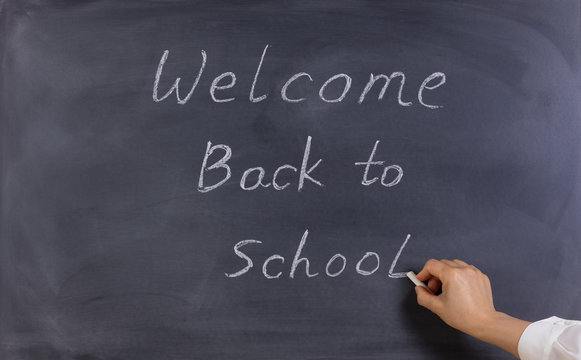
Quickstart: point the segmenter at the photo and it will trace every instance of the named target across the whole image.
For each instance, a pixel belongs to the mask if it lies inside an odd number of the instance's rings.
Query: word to
[[[310,260],[302,255],[307,239],[309,233],[307,228],[303,234],[294,256],[288,272],[288,277],[294,279],[299,265],[303,262],[306,277],[311,278],[319,275],[319,272],[310,272]],[[242,252],[241,248],[253,244],[263,244],[258,240],[249,239],[238,242],[233,248],[235,255],[244,260],[247,264],[238,271],[231,273],[225,273],[225,277],[232,278],[241,276],[249,272],[254,266],[253,260],[246,253]],[[366,252],[357,262],[355,266],[355,270],[359,275],[368,276],[374,274],[380,267],[380,256],[375,252]],[[262,273],[266,279],[279,279],[283,274],[282,270],[275,273],[272,268],[276,268],[280,269],[285,262],[285,257],[279,254],[274,254],[263,260]],[[337,253],[330,258],[326,264],[325,269],[325,274],[329,277],[336,277],[342,274],[346,268],[347,264],[347,259],[344,255]],[[408,234],[394,258],[392,262],[387,275],[392,278],[401,278],[406,277],[406,272],[394,272],[396,264],[411,236]],[[278,261],[278,265],[273,263]]]
[[[280,98],[284,101],[290,103],[299,103],[307,100],[307,95],[289,94],[295,82],[302,82],[315,83],[318,88],[318,98],[327,103],[338,103],[344,100],[351,89],[352,79],[349,75],[342,73],[334,74],[319,85],[308,72],[297,72],[289,77],[280,89]],[[177,77],[169,89],[160,98],[159,93],[159,86],[164,67],[169,57],[169,50],[165,50],[160,59],[155,76],[152,97],[155,102],[160,102],[166,99],[175,92],[177,103],[183,105],[189,101],[194,93],[202,77],[207,61],[207,55],[205,50],[201,50],[202,61],[194,80],[184,96],[184,90],[180,89],[181,77]],[[366,85],[359,94],[357,103],[362,104],[368,94],[380,79],[383,83],[378,95],[378,100],[382,100],[391,82],[395,79],[399,79],[399,88],[397,94],[398,105],[406,107],[413,105],[412,101],[407,101],[402,98],[406,79],[405,73],[400,71],[394,71],[390,75],[370,73],[369,80]],[[217,103],[223,103],[235,101],[235,97],[221,94],[234,87],[237,81],[236,73],[228,71],[220,74],[213,79],[209,88],[209,92],[213,101]],[[417,99],[419,104],[430,109],[438,109],[443,105],[429,104],[424,100],[424,93],[438,88],[446,83],[446,75],[442,72],[433,72],[425,78],[417,90]],[[269,45],[266,45],[257,66],[253,81],[250,87],[248,100],[252,103],[258,103],[267,99],[270,94],[265,93],[256,97],[255,90]],[[330,96],[326,90],[329,86],[336,82],[343,85],[341,92],[337,97]]]

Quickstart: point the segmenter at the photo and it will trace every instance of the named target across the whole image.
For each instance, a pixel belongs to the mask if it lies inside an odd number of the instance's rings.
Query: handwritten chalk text
[[[316,99],[328,103],[338,103],[343,101],[351,91],[352,77],[345,73],[335,74],[322,81],[313,77],[310,73],[301,71],[289,76],[280,89],[280,100],[289,103],[299,103],[304,101]],[[401,71],[393,71],[390,75],[370,73],[368,81],[363,89],[355,94],[356,103],[362,104],[377,83],[381,87],[376,100],[382,100],[389,86],[394,82],[398,83],[397,102],[399,106],[407,107],[415,104],[411,99],[404,99],[404,87],[410,98],[409,92],[415,93],[418,104],[429,109],[437,109],[443,107],[443,105],[428,103],[424,98],[426,93],[437,89],[446,83],[446,75],[442,72],[434,72],[426,76],[420,85],[415,89],[409,90],[409,84],[406,88],[406,74]],[[181,85],[182,77],[177,77],[170,87],[160,96],[160,84],[165,66],[170,54],[170,50],[165,50],[160,58],[154,79],[152,97],[155,102],[164,101],[174,93],[178,104],[183,105],[189,102],[199,84],[207,64],[208,56],[205,50],[201,50],[201,61],[192,83],[185,91]],[[227,92],[237,85],[237,75],[231,71],[226,71],[214,77],[209,88],[210,98],[217,103],[225,103],[237,100],[233,95]],[[248,100],[252,103],[258,103],[266,100],[270,94],[266,92],[256,97],[255,93],[269,45],[266,45],[258,62],[249,91]],[[299,93],[297,83],[311,85],[315,88],[308,93]],[[327,88],[332,85],[343,87],[339,95],[328,94]]]
[[[304,232],[288,269],[288,272],[284,272],[290,279],[294,279],[298,272],[303,273],[305,277],[310,278],[319,276],[320,272],[311,271],[311,263],[309,258],[304,254],[309,232],[307,228]],[[235,278],[243,275],[247,273],[254,267],[254,260],[241,249],[247,246],[263,244],[261,240],[247,239],[239,242],[235,244],[233,250],[235,255],[244,261],[244,266],[235,272],[224,274],[229,278]],[[354,267],[355,272],[363,276],[369,276],[375,274],[380,268],[380,257],[378,253],[369,251],[359,258]],[[270,279],[277,279],[283,276],[283,272],[286,258],[279,254],[273,254],[265,259],[262,264],[262,273],[265,278]],[[346,257],[343,254],[337,253],[330,258],[325,265],[324,269],[325,273],[328,277],[336,277],[340,275],[345,271],[348,262]],[[391,264],[387,275],[392,278],[401,278],[406,276],[405,273],[393,272],[401,255],[411,236],[408,234],[400,247]]]
[[[271,186],[276,190],[283,190],[292,184],[289,182],[281,182],[278,177],[282,173],[297,173],[298,178],[297,185],[297,190],[300,192],[305,185],[305,181],[321,187],[325,186],[321,182],[315,179],[311,173],[320,165],[323,159],[320,159],[313,164],[309,163],[312,137],[308,136],[300,167],[299,168],[289,164],[284,164],[278,167],[274,172],[270,181],[265,180],[266,174],[265,168],[259,166],[250,168],[244,171],[239,182],[240,188],[248,191],[255,190],[260,187],[267,188]],[[211,191],[221,186],[229,180],[232,175],[231,169],[228,163],[232,154],[231,148],[227,145],[222,144],[212,145],[212,141],[208,141],[205,155],[201,167],[198,184],[198,191],[203,193]],[[211,185],[208,185],[204,175],[209,171],[222,169],[223,176],[221,180]],[[208,166],[208,159],[214,152],[222,149],[223,155],[221,159]]]

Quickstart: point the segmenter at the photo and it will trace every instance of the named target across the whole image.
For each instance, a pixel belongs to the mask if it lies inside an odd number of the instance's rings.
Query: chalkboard
[[[578,1],[179,1],[98,1],[0,0],[1,120],[0,359],[38,359],[504,359],[511,356],[448,327],[433,314],[417,305],[412,283],[400,273],[419,269],[428,258],[460,258],[477,266],[491,277],[497,309],[530,321],[554,315],[581,319],[580,68],[580,7]]]

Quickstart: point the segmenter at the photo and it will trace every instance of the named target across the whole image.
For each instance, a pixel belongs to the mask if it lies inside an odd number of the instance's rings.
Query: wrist
[[[523,332],[530,323],[513,317],[501,312],[495,311],[488,314],[480,321],[480,325],[475,329],[475,333],[471,335],[481,340],[497,346],[513,354],[518,358],[518,343]]]
[[[481,314],[481,317],[476,321],[472,331],[470,335],[478,339],[485,341],[492,335],[501,324],[509,318],[507,314],[494,310],[487,313]]]

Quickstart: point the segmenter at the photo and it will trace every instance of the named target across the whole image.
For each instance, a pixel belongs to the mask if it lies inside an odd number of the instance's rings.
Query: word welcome
[[[280,98],[284,101],[290,103],[299,103],[307,100],[308,94],[298,94],[292,90],[296,82],[314,83],[318,91],[318,99],[328,103],[337,103],[343,101],[351,90],[352,78],[344,73],[335,74],[321,82],[314,79],[312,75],[306,72],[298,72],[289,76],[284,84],[280,89]],[[169,89],[160,98],[159,93],[159,86],[164,67],[169,57],[169,50],[165,50],[160,59],[155,76],[152,97],[155,102],[161,102],[174,93],[178,104],[184,105],[190,100],[198,85],[206,67],[207,57],[205,50],[201,50],[202,61],[194,80],[187,90],[180,89],[181,77],[177,77]],[[368,94],[377,82],[382,81],[383,85],[378,95],[378,100],[382,100],[391,82],[395,79],[399,79],[399,88],[397,94],[398,105],[406,107],[412,106],[414,102],[404,100],[403,95],[406,78],[405,72],[395,71],[388,75],[370,73],[368,82],[358,95],[357,103],[362,104]],[[231,71],[226,71],[215,77],[212,81],[209,90],[212,100],[217,103],[223,103],[235,101],[235,97],[221,94],[234,87],[237,82],[236,74]],[[424,93],[438,88],[446,83],[446,75],[442,72],[434,72],[426,76],[416,92],[418,103],[427,108],[432,109],[442,108],[442,105],[427,103],[424,99]],[[266,92],[256,97],[255,90],[260,77],[260,73],[269,45],[266,45],[259,60],[249,92],[249,102],[258,103],[267,99],[270,94]],[[335,81],[343,85],[341,93],[337,96],[330,96],[326,90]]]
[[[319,272],[311,272],[310,267],[310,260],[302,255],[307,239],[309,233],[308,228],[303,234],[294,256],[288,272],[288,278],[294,279],[299,265],[304,262],[304,270],[307,278],[311,278],[319,275]],[[230,273],[224,273],[227,278],[235,278],[243,275],[249,272],[254,266],[253,259],[241,250],[244,247],[253,244],[257,245],[262,244],[262,241],[251,239],[238,242],[233,248],[235,255],[245,261],[245,266],[236,272]],[[355,271],[362,276],[368,276],[377,272],[380,267],[380,256],[375,252],[367,252],[355,263]],[[285,262],[285,257],[279,254],[274,254],[263,260],[262,273],[266,279],[278,279],[283,275],[282,266]],[[325,266],[325,274],[329,277],[336,277],[342,274],[345,270],[347,266],[347,259],[342,253],[337,253],[328,260]],[[406,277],[405,272],[393,272],[401,255],[411,236],[408,234],[393,259],[387,275],[392,278],[401,278]]]

